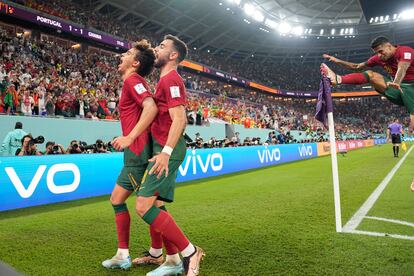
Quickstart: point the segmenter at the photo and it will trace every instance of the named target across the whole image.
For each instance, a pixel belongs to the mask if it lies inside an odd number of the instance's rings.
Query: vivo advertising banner
[[[367,140],[358,140],[338,141],[336,142],[337,152],[339,153],[362,148],[367,147],[371,147],[377,144],[381,144],[385,143],[385,139],[369,139]],[[330,143],[328,142],[319,142],[321,143],[317,143],[318,155],[318,156],[322,156],[329,155],[330,153]]]
[[[0,211],[14,209],[104,195],[111,193],[123,164],[123,154],[118,152],[113,154],[63,155],[17,157],[6,157],[0,158]],[[188,150],[185,158],[179,169],[177,181],[181,182],[198,179],[278,164],[315,157],[317,156],[317,145],[313,144],[297,144],[273,146],[262,146],[216,149]]]

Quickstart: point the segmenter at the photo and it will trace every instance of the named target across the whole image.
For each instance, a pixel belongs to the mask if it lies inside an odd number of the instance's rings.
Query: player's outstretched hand
[[[411,188],[410,186],[412,192],[414,192],[414,179],[411,184]]]
[[[116,138],[111,142],[111,143],[114,148],[118,151],[119,151],[130,146],[134,140],[127,136],[121,136]]]
[[[163,152],[159,153],[161,154],[156,155],[150,159],[149,158],[149,162],[155,162],[155,163],[149,172],[149,175],[156,174],[157,174],[157,177],[159,180],[165,171],[165,177],[169,176],[168,175],[168,165],[170,156],[167,154]]]
[[[332,62],[336,62],[335,63],[337,62],[337,58],[336,58],[332,56],[327,54],[324,54],[322,55],[324,59],[325,58]]]

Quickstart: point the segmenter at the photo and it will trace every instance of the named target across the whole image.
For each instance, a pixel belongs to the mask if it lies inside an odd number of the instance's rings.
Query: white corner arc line
[[[360,208],[346,224],[343,228],[343,232],[350,232],[356,229],[369,211],[373,206],[394,175],[403,163],[407,157],[413,149],[412,145],[407,152],[397,164],[393,168],[383,180],[369,197]]]
[[[356,230],[352,230],[348,231],[342,231],[346,233],[357,234],[373,236],[382,237],[387,237],[400,239],[409,240],[413,240],[414,242],[414,236],[408,236],[404,235],[392,234],[376,232],[367,231]]]
[[[365,216],[365,218],[375,220],[387,222],[403,225],[407,226],[414,227],[414,223],[399,220],[391,219],[384,218],[372,216]]]

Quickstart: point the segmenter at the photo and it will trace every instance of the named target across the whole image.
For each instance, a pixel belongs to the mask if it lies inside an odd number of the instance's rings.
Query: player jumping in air
[[[412,133],[414,126],[414,64],[412,64],[414,57],[414,49],[407,46],[394,45],[386,38],[381,36],[374,39],[371,44],[371,48],[376,54],[363,63],[353,63],[341,60],[335,57],[325,54],[322,56],[325,58],[348,69],[356,71],[362,71],[364,72],[355,73],[342,76],[336,74],[325,64],[321,64],[321,69],[324,75],[328,77],[333,85],[346,84],[364,84],[369,83],[380,93],[393,103],[401,106],[405,106],[410,114],[411,124],[410,130]],[[393,77],[391,79],[373,71],[368,69],[375,66],[381,66]]]

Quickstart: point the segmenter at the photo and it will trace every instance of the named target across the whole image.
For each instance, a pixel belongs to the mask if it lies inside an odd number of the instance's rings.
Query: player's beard
[[[156,59],[154,63],[154,67],[156,68],[160,68],[164,66],[166,63],[166,61],[162,59]]]

